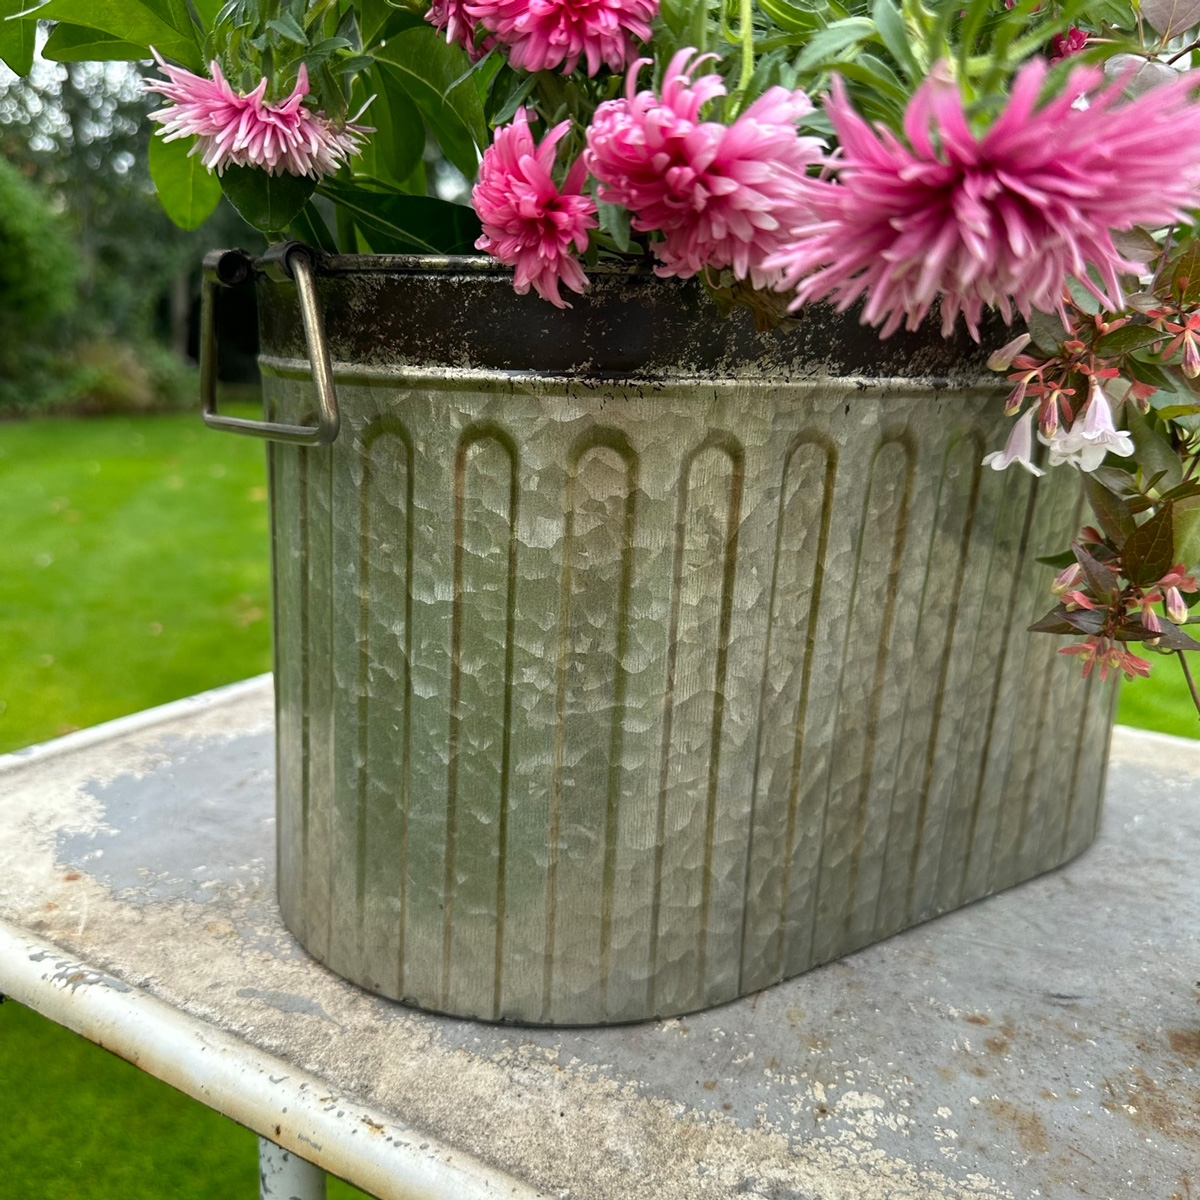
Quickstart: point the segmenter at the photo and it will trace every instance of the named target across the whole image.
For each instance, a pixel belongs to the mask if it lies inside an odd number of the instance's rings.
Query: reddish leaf
[[[1082,569],[1089,588],[1096,599],[1107,604],[1114,603],[1120,591],[1117,573],[1100,562],[1084,549],[1080,543],[1074,541],[1071,545],[1071,550]]]
[[[1073,635],[1078,633],[1095,634],[1100,633],[1105,625],[1105,617],[1103,613],[1086,609],[1070,610],[1060,605],[1028,627],[1028,631]]]

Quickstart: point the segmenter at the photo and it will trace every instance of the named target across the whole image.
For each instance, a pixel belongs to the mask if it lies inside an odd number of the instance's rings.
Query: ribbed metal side
[[[1053,640],[1024,630],[1048,605],[1049,570],[1034,560],[1063,546],[1079,518],[1078,478],[1062,469],[1041,480],[979,467],[1007,430],[994,394],[842,380],[579,384],[467,371],[341,368],[342,435],[331,449],[271,448],[278,690],[280,899],[287,924],[318,959],[372,990],[445,1013],[537,1023],[619,1022],[698,1009],[765,986],[1061,863],[1088,845],[1097,827],[1113,689],[1083,682]],[[267,360],[266,392],[273,417],[305,418],[311,389],[300,364]]]

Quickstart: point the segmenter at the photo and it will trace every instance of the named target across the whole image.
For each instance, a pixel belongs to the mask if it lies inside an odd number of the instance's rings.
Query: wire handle
[[[216,308],[220,287],[233,286],[251,277],[257,267],[249,255],[240,250],[212,251],[204,257],[201,305],[200,382],[203,421],[212,428],[242,435],[307,446],[331,444],[338,436],[340,420],[329,352],[314,283],[312,251],[300,243],[290,242],[271,247],[262,260],[272,278],[294,280],[299,298],[300,310],[317,399],[318,425],[308,426],[262,421],[222,415],[217,411],[216,394],[218,347]]]

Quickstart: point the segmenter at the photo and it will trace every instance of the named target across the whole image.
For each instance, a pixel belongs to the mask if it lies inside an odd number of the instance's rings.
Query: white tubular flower
[[[982,464],[998,471],[1003,470],[1016,462],[1036,477],[1045,473],[1032,462],[1033,439],[1032,432],[1032,423],[1036,411],[1032,406],[1015,423],[1003,451],[992,452],[983,458]]]
[[[1049,448],[1049,462],[1051,466],[1068,463],[1087,473],[1095,471],[1109,452],[1121,457],[1131,457],[1135,451],[1129,433],[1115,430],[1110,403],[1094,376],[1090,379],[1089,400],[1086,409],[1076,417],[1069,431],[1059,431],[1054,437],[1041,439]]]

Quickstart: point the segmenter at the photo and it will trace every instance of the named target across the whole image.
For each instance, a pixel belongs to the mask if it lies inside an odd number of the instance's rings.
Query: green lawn
[[[260,442],[206,431],[195,414],[85,420],[69,419],[0,425],[0,730],[0,752],[255,674],[269,669],[269,582],[264,452]],[[0,1096],[20,1096],[20,1115],[0,1122],[0,1196],[13,1200],[245,1200],[257,1194],[256,1150],[253,1135],[108,1054],[14,1004],[0,1005]],[[1200,737],[1200,726],[1176,663],[1157,659],[1153,679],[1125,686],[1118,719],[1144,727]],[[337,1200],[361,1194],[333,1180],[329,1195]]]

